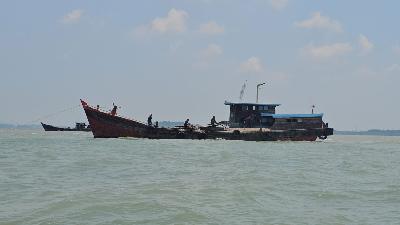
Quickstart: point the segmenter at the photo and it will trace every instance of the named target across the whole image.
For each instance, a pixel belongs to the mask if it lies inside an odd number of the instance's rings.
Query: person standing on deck
[[[211,123],[210,123],[212,127],[214,127],[218,125],[218,123],[215,118],[215,116],[213,116],[211,120]]]
[[[114,116],[117,114],[117,107],[113,102],[113,109],[111,111],[111,115]]]
[[[152,114],[150,114],[147,120],[148,126],[152,126]]]
[[[189,124],[189,119],[187,119],[184,123],[184,128],[188,128]]]

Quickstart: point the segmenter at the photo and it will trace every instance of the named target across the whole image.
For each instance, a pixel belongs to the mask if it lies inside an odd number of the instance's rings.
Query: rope
[[[44,116],[30,122],[28,123],[35,123],[49,118],[65,112],[74,110],[75,109],[79,107],[81,107],[80,103],[79,105],[77,105],[61,110]]]

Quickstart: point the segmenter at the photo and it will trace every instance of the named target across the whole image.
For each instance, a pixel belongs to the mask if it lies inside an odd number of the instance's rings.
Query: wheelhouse
[[[281,104],[269,104],[247,103],[239,103],[225,102],[225,105],[228,105],[230,108],[229,122],[229,126],[233,128],[248,127],[248,128],[255,127],[264,127],[271,126],[273,122],[271,118],[262,119],[262,114],[275,114],[275,108]]]
[[[319,128],[324,125],[322,120],[323,114],[276,114],[276,107],[281,105],[279,104],[269,104],[247,103],[239,103],[225,102],[225,106],[226,105],[230,106],[229,125],[232,128],[269,128],[278,130],[297,129]]]

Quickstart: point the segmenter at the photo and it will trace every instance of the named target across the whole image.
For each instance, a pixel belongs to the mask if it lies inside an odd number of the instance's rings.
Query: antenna
[[[314,114],[314,109],[316,106],[314,104],[311,106],[312,110],[312,114]]]
[[[239,98],[241,102],[243,99],[243,98],[246,87],[247,79],[242,86],[241,89]]]

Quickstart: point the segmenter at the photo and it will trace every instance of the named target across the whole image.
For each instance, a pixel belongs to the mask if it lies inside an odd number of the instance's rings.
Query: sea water
[[[0,224],[400,224],[400,137],[354,136],[331,136],[326,141],[308,142],[256,142],[213,140],[159,140],[137,139],[94,139],[90,133],[80,132],[46,132],[39,130],[0,129]]]

